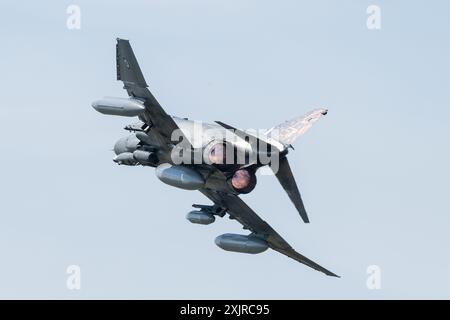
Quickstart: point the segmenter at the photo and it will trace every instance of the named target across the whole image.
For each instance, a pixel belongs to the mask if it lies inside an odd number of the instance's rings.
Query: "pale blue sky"
[[[0,8],[2,60],[0,126],[2,132],[0,238],[0,298],[289,298],[450,298],[450,261],[449,150],[450,82],[449,3],[445,1],[325,1],[168,1],[2,1]],[[237,223],[224,218],[209,226],[192,225],[184,218],[192,203],[210,203],[199,193],[175,189],[161,183],[150,168],[115,166],[110,149],[116,140],[127,133],[121,129],[134,119],[104,116],[91,109],[90,102],[105,95],[126,97],[120,83],[115,80],[115,37],[129,38],[151,90],[170,114],[211,121],[219,120],[244,128],[267,128],[319,106],[326,106],[331,112],[298,142],[289,158],[312,222],[305,226],[274,177],[262,177],[255,191],[243,198],[300,252],[342,276],[341,280],[329,278],[273,251],[254,256],[225,252],[215,246],[214,238],[222,233],[242,231]],[[370,32],[366,27],[366,9],[371,3],[382,6],[382,30]],[[73,264],[81,265],[82,290],[70,292],[66,287],[66,266]],[[371,291],[366,288],[366,266],[378,264],[382,271],[381,290]],[[76,3],[81,9],[81,30],[66,29],[67,5]]]

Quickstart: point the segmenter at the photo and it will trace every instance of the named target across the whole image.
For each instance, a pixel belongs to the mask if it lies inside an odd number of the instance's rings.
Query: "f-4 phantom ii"
[[[103,98],[92,103],[93,108],[103,114],[131,117],[138,117],[139,121],[124,128],[132,134],[117,141],[114,147],[115,157],[113,161],[121,165],[133,166],[137,165],[154,167],[158,178],[166,184],[186,190],[198,190],[212,201],[212,205],[192,205],[196,210],[189,212],[186,217],[192,223],[207,225],[213,223],[217,217],[223,217],[228,214],[230,219],[238,221],[249,234],[225,234],[217,237],[214,242],[224,250],[244,253],[255,254],[263,252],[270,248],[281,253],[329,276],[338,276],[297,252],[267,223],[256,214],[238,195],[252,192],[256,185],[256,171],[263,167],[275,175],[305,223],[309,221],[301,196],[286,156],[293,142],[302,135],[319,119],[328,113],[326,109],[317,109],[303,116],[283,123],[261,134],[238,129],[222,122],[199,124],[186,118],[180,118],[167,114],[150,91],[128,40],[117,39],[116,50],[116,59],[117,79],[123,82],[129,98]]]

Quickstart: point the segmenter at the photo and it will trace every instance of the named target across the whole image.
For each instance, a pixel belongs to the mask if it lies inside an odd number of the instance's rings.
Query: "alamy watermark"
[[[66,269],[66,273],[68,276],[66,280],[66,286],[68,290],[81,290],[81,270],[80,266],[76,265],[69,265]]]
[[[380,30],[381,28],[381,10],[380,6],[376,5],[371,5],[367,8],[366,12],[368,15],[366,23],[367,28],[370,30]]]
[[[70,30],[77,30],[81,29],[81,10],[79,6],[77,5],[71,4],[73,5],[69,5],[66,9],[66,14],[68,14],[68,16],[66,22],[66,27]]]
[[[366,271],[368,275],[368,277],[366,281],[366,285],[369,290],[380,290],[381,288],[381,268],[377,265],[372,265],[368,266]]]

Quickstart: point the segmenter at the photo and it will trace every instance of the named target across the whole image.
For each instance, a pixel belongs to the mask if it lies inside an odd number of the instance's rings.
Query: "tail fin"
[[[292,144],[307,131],[311,128],[313,124],[317,121],[323,116],[327,114],[328,110],[323,108],[319,108],[312,111],[303,116],[292,119],[284,122],[274,127],[266,132],[266,135],[273,139],[277,140],[286,145],[290,145]]]

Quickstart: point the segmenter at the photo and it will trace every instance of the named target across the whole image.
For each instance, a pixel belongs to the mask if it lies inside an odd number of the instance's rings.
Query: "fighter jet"
[[[184,118],[168,115],[150,91],[128,40],[117,39],[116,50],[116,63],[117,79],[123,82],[129,98],[108,97],[92,102],[93,108],[102,114],[130,117],[137,117],[139,121],[125,127],[131,134],[117,141],[114,147],[115,156],[113,161],[120,165],[154,167],[158,178],[168,185],[187,190],[197,190],[204,194],[213,204],[209,205],[193,204],[194,210],[189,212],[186,217],[191,223],[207,225],[213,223],[217,217],[228,217],[240,223],[248,234],[224,234],[214,239],[217,246],[228,251],[252,254],[262,253],[270,248],[329,276],[338,276],[297,252],[266,222],[257,215],[238,195],[250,193],[257,185],[256,171],[263,168],[275,175],[305,223],[310,222],[287,158],[289,149],[293,149],[292,144],[310,128],[313,124],[327,113],[326,109],[317,109],[305,115],[283,123],[263,132],[239,129],[219,121],[212,123],[201,123]]]

